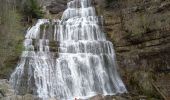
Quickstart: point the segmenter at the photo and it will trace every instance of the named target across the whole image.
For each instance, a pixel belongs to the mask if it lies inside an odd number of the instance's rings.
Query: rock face
[[[0,100],[33,100],[36,98],[32,95],[28,95],[30,94],[23,96],[15,95],[14,91],[11,87],[8,81],[9,80],[3,79],[1,80],[0,81]]]
[[[11,87],[11,86],[8,81],[9,80],[3,79],[1,79],[0,82],[0,100],[42,100],[40,99],[35,96],[31,94],[21,95],[15,95],[14,91]],[[118,96],[115,97],[111,96],[103,96],[100,95],[93,97],[89,100],[129,100]],[[46,99],[49,100],[57,100],[53,98],[48,98],[50,99]]]
[[[119,65],[123,67],[129,68],[133,68],[146,67],[146,69],[153,68],[157,70],[164,70],[169,69],[170,62],[169,57],[170,59],[170,33],[169,35],[170,29],[170,15],[168,9],[170,9],[169,2],[170,4],[169,0],[163,0],[165,1],[157,0],[149,0],[142,1],[144,0],[139,0],[138,2],[128,1],[117,2],[117,4],[119,4],[118,10],[117,7],[108,8],[104,13],[106,21],[106,30],[108,33],[108,38],[110,38],[114,43],[116,48]],[[112,13],[111,10],[115,10]]]
[[[104,15],[105,21],[105,31],[107,34],[108,39],[112,41],[116,50],[117,56],[117,61],[120,68],[121,75],[126,83],[128,90],[132,93],[154,97],[155,96],[155,91],[152,86],[151,81],[160,72],[168,72],[170,69],[170,12],[169,14],[170,8],[170,0],[94,0],[97,10],[98,15]],[[56,0],[47,7],[51,14],[60,14],[66,5],[65,1]]]
[[[169,57],[170,59],[169,53],[170,55],[169,49],[170,51],[170,15],[168,9],[170,9],[169,3],[170,4],[169,0],[163,0],[165,1],[157,0],[138,0],[138,2],[136,2],[132,0],[131,2],[126,1],[118,2],[116,3],[120,6],[114,8],[114,3],[112,8],[108,8],[104,13],[106,21],[106,32],[108,32],[108,38],[110,38],[114,43],[116,48],[118,60],[120,65],[124,67],[133,68],[145,67],[150,68],[155,68],[158,70],[162,70],[169,69],[170,62]],[[110,10],[114,10],[111,14]]]
[[[47,8],[51,14],[57,14],[61,12],[64,12],[62,11],[66,9],[67,0],[59,0],[56,2],[52,2],[51,5],[47,6]]]
[[[62,13],[67,7],[67,1],[69,0],[38,0],[38,1],[40,4],[44,9],[44,11],[45,11],[47,16],[50,17],[48,16],[52,15],[52,18],[56,18],[61,17]]]
[[[105,18],[105,27],[107,34],[108,38],[112,41],[116,49],[117,57],[118,64],[120,68],[121,74],[125,81],[130,92],[138,93],[142,95],[147,95],[149,96],[154,95],[155,92],[152,86],[151,82],[153,78],[161,72],[168,72],[170,68],[170,15],[168,10],[170,9],[169,3],[170,4],[169,0],[137,0],[139,1],[132,0],[130,1],[124,0],[120,1],[114,1],[114,3],[107,6],[102,12]],[[135,88],[139,90],[134,92]]]
[[[0,100],[41,100],[39,98],[34,95],[30,94],[22,95],[16,95],[10,84],[9,84],[8,80],[4,79],[1,79],[0,82]],[[51,98],[49,99],[47,100],[55,100]]]
[[[116,50],[118,66],[120,67],[121,76],[126,84],[130,94],[137,95],[145,95],[152,97],[159,98],[155,92],[152,86],[151,81],[155,76],[161,72],[169,72],[170,68],[170,12],[169,14],[170,8],[170,0],[95,0],[95,4],[99,15],[104,15],[105,21],[105,31],[107,34],[108,39],[112,41]],[[45,6],[47,12],[51,15],[55,15],[60,16],[66,7],[67,0],[39,0],[42,5]],[[92,100],[100,100],[101,96],[92,98]],[[0,92],[0,97],[4,97],[4,93]],[[23,99],[26,100],[28,99]],[[120,100],[122,99],[117,99]]]

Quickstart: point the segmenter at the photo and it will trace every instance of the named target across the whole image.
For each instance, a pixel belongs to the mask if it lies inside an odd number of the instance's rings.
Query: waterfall
[[[106,40],[105,34],[103,31],[103,17],[96,16],[95,9],[92,5],[91,0],[74,0],[67,3],[68,8],[64,12],[61,20],[57,20],[39,19],[37,23],[33,27],[29,28],[25,37],[24,45],[25,49],[22,53],[21,58],[16,69],[11,75],[10,82],[15,90],[17,94],[23,94],[30,93],[36,95],[44,100],[48,100],[48,98],[56,98],[56,100],[71,100],[76,97],[84,99],[94,96],[98,94],[107,95],[115,95],[119,93],[125,93],[126,89],[121,79],[118,74],[116,66],[115,55],[112,43]]]

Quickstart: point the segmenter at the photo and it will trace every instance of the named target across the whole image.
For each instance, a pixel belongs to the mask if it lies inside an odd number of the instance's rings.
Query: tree
[[[23,12],[25,16],[27,16],[28,19],[37,18],[38,19],[43,17],[43,10],[42,12],[41,8],[38,3],[37,0],[27,0],[22,2],[24,3],[21,5],[23,5],[22,8],[23,8],[22,12]]]

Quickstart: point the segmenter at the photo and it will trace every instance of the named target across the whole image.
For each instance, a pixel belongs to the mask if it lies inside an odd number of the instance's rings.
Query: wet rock
[[[106,96],[98,95],[96,96],[91,98],[90,100],[129,100],[125,98],[124,98],[121,96]]]
[[[9,80],[3,79],[1,79],[0,82],[0,100],[35,100],[39,99],[35,96],[30,94],[22,95],[24,96],[18,95],[17,96],[14,92],[14,91],[8,81]]]
[[[14,95],[14,91],[10,85],[8,81],[9,80],[3,79],[1,79],[0,82],[0,93],[2,96],[3,97]]]
[[[13,95],[11,96],[5,97],[0,100],[38,100],[38,98],[34,97],[36,96],[30,95],[21,96],[17,95]]]
[[[113,100],[129,100],[120,96],[115,96]]]
[[[99,95],[97,96],[93,97],[89,100],[103,100],[105,98],[101,95]]]
[[[47,8],[51,14],[57,14],[65,9],[65,6],[63,5],[57,4],[53,4],[55,5],[48,6]]]
[[[47,7],[47,11],[48,9],[50,13],[53,14],[58,14],[60,12],[64,11],[66,8],[67,1],[65,0],[58,0],[54,2],[50,2],[52,3],[48,6]]]
[[[148,71],[150,69],[155,70],[156,67],[158,71],[159,70],[162,69],[166,71],[166,66],[167,68],[170,64],[170,60],[169,62],[170,56],[170,46],[169,31],[170,33],[169,26],[169,18],[170,20],[168,9],[169,11],[170,5],[169,0],[146,0],[142,3],[142,1],[143,0],[139,0],[141,3],[137,4],[135,0],[131,0],[129,1],[123,0],[125,1],[120,2],[121,6],[121,8],[103,8],[103,12],[102,12],[105,18],[105,23],[106,32],[109,39],[114,42],[115,47],[117,55],[118,65],[121,67],[120,70],[123,74],[120,74],[125,78],[124,82],[128,81],[129,79],[128,75],[130,76],[134,75],[135,78],[135,74],[131,74],[131,69],[135,71],[140,71],[138,70],[144,69]],[[42,0],[44,5],[51,14],[58,14],[62,12],[66,7],[66,0]],[[142,88],[146,91],[148,91],[150,87],[151,86],[147,87],[149,83],[144,79],[148,79],[147,75],[143,71],[140,75],[136,75],[142,77],[140,78],[146,82],[138,82],[142,84]],[[7,93],[3,91],[7,89],[1,89],[0,90],[0,97],[3,97],[8,94],[14,94],[12,93]],[[93,100],[104,100],[104,96],[97,96],[90,99]],[[123,100],[123,98],[119,97],[116,97],[111,99],[115,100]],[[127,83],[127,87],[130,87],[134,85]],[[149,29],[150,30],[143,31],[144,30],[143,26],[145,29]],[[141,30],[142,30],[143,33],[139,34]],[[147,15],[149,16],[142,16],[143,14]],[[136,81],[140,80],[136,77]],[[103,3],[103,0],[99,0],[97,1],[102,1]],[[126,74],[129,71],[130,74]],[[16,97],[20,99],[20,96]],[[52,45],[54,45],[53,42]],[[55,48],[54,51],[56,51]],[[126,30],[131,30],[129,31]],[[1,84],[0,87],[1,88]]]

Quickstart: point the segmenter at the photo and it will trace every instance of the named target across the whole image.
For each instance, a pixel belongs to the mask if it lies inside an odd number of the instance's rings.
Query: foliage
[[[31,18],[42,18],[43,16],[43,10],[42,12],[41,8],[38,3],[37,0],[26,0],[28,1],[24,2],[23,7],[23,11],[24,15],[25,15]]]
[[[114,1],[115,0],[107,0],[107,3],[110,3]]]
[[[119,1],[117,0],[106,0],[107,5],[111,5],[109,4],[115,1]]]
[[[22,51],[22,42],[24,33],[23,29],[26,27],[23,27],[23,22],[25,22],[27,21],[22,19],[28,18],[28,22],[34,18],[41,18],[43,15],[41,8],[38,4],[37,0],[1,0],[0,7],[0,8],[2,11],[0,13],[0,71],[0,78],[9,78],[10,73],[11,73],[16,66],[17,62]]]

